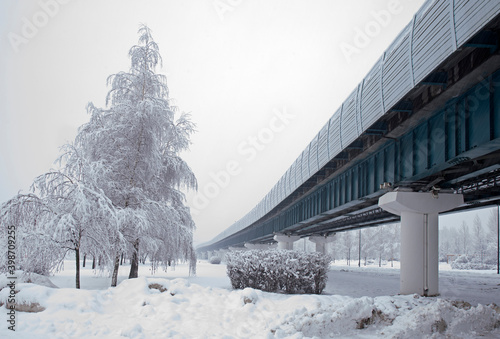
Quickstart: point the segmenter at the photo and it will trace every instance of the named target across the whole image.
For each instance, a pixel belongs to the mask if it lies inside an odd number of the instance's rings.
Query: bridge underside
[[[289,234],[304,237],[319,235],[327,236],[332,233],[382,225],[401,221],[399,216],[388,212],[378,207],[378,199],[389,191],[384,189],[378,192],[369,198],[353,201],[349,206],[345,205],[312,218],[283,229],[267,224],[268,229],[272,227],[273,231],[259,236],[267,230],[262,227],[256,226],[239,234],[235,234],[233,242],[228,238],[227,244],[207,249],[212,250],[220,248],[226,248],[230,246],[239,247],[248,242],[257,243],[269,243],[274,242],[274,234],[279,233]],[[443,192],[450,192],[463,193],[465,204],[448,212],[456,212],[479,207],[500,204],[500,170],[496,169],[492,171],[461,183],[462,185],[453,190],[443,190]],[[498,163],[500,156],[499,151],[489,155]],[[422,185],[432,185],[433,179],[421,180]],[[460,172],[464,169],[460,166],[450,168],[450,171]]]
[[[418,192],[436,190],[463,194],[465,203],[453,211],[500,203],[500,56],[497,48],[500,29],[500,21],[498,17],[474,39],[489,39],[487,44],[469,44],[453,54],[367,130],[356,140],[335,157],[265,216],[245,229],[209,245],[200,247],[197,251],[209,251],[252,243],[272,243],[274,234],[279,233],[301,236],[326,235],[336,232],[374,226],[399,221],[400,217],[378,208],[378,199],[396,186]],[[495,32],[493,41],[485,32]]]

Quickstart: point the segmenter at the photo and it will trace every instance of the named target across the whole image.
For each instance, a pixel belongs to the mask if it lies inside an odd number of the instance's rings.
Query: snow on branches
[[[189,260],[194,268],[196,260],[191,238],[195,227],[181,189],[197,189],[196,179],[190,168],[179,156],[179,152],[188,149],[195,126],[187,114],[178,114],[178,109],[170,104],[169,94],[165,76],[154,72],[161,60],[158,45],[154,42],[149,27],[141,26],[139,30],[139,43],[130,49],[131,66],[129,71],[111,75],[107,81],[111,87],[106,100],[108,107],[100,109],[89,102],[87,109],[90,116],[90,121],[80,127],[74,142],[63,146],[58,169],[39,176],[33,184],[33,194],[17,196],[2,206],[0,217],[2,225],[9,223],[22,224],[26,235],[38,239],[44,238],[45,248],[57,247],[60,251],[75,250],[78,267],[80,251],[113,264],[113,276],[112,285],[116,285],[119,257],[126,252],[132,259],[130,277],[136,277],[140,250],[144,252],[153,262],[166,264],[180,260]],[[52,259],[43,267],[30,269],[47,274],[57,260]],[[59,261],[61,257],[56,250],[54,255]],[[79,283],[77,271],[77,288]]]
[[[4,244],[8,244],[8,226],[15,226],[16,232],[15,236],[16,242],[15,250],[16,252],[16,269],[47,275],[56,268],[61,261],[64,255],[64,250],[55,242],[47,231],[46,220],[49,220],[52,214],[52,210],[44,201],[34,194],[19,194],[4,203],[0,208],[0,243]],[[7,258],[8,250],[0,251],[0,271],[7,272]]]
[[[189,211],[184,204],[185,198],[180,188],[197,188],[196,179],[190,168],[177,154],[181,151],[187,149],[190,143],[189,138],[194,131],[194,125],[184,113],[175,121],[177,108],[170,104],[165,76],[153,72],[161,59],[157,45],[152,38],[150,29],[144,26],[139,29],[139,44],[132,47],[129,53],[131,64],[130,72],[121,72],[107,78],[111,88],[107,96],[108,109],[97,108],[92,104],[87,105],[91,117],[90,122],[82,126],[76,138],[76,147],[82,150],[83,157],[96,164],[99,174],[95,176],[97,185],[112,202],[116,208],[133,211],[131,215],[141,215],[144,222],[138,224],[132,223],[122,230],[130,245],[127,250],[132,256],[132,265],[129,277],[137,277],[138,254],[140,250],[150,251],[150,258],[164,263],[181,259],[190,260],[194,259],[194,251],[192,247],[192,234],[194,227]]]

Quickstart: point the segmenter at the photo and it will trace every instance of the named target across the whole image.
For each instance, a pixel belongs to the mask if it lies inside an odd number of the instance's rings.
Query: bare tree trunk
[[[196,253],[193,251],[191,251],[189,266],[189,275],[192,276],[190,275],[196,276],[196,266],[197,260]]]
[[[93,255],[92,265],[92,269],[95,269],[96,267],[96,260],[94,256]]]
[[[117,283],[117,279],[119,266],[120,260],[120,255],[121,254],[117,253],[114,263],[114,267],[112,275],[111,287],[116,287]]]
[[[83,263],[83,267],[87,266],[86,265],[86,254],[84,254]]]
[[[76,265],[76,289],[80,289],[80,253],[79,248],[77,248],[75,249]]]
[[[120,265],[123,265],[124,259],[124,254],[122,251],[121,256]]]
[[[133,245],[134,249],[133,256],[132,254],[131,266],[129,275],[129,279],[138,277],[139,255],[139,239],[136,239]]]

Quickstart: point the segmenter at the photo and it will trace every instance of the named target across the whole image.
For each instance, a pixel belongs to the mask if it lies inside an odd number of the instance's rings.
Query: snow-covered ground
[[[74,290],[74,263],[67,261],[65,269],[49,279],[60,289],[31,284],[17,284],[17,301],[36,302],[46,309],[39,313],[16,312],[16,333],[7,329],[7,310],[3,308],[0,330],[0,338],[307,338],[475,338],[500,338],[500,308],[486,305],[493,302],[500,305],[500,277],[492,271],[453,271],[443,264],[440,273],[441,298],[426,298],[415,296],[398,296],[399,282],[398,262],[390,269],[390,263],[381,268],[372,265],[367,267],[347,266],[342,262],[337,262],[332,266],[327,287],[322,295],[288,295],[267,293],[251,289],[232,291],[223,265],[212,265],[204,261],[198,263],[197,277],[189,277],[187,266],[181,265],[167,272],[160,270],[153,276],[148,265],[140,266],[140,278],[127,280],[128,266],[121,266],[119,284],[116,288],[108,288],[111,278],[87,268],[82,269],[82,290]],[[9,288],[4,288],[0,293],[0,302],[5,301]],[[0,288],[7,283],[4,275],[0,280]],[[451,300],[463,300],[469,304]]]
[[[397,294],[399,290],[399,262],[394,262],[394,266],[392,269],[390,261],[381,267],[376,264],[358,267],[358,262],[351,262],[351,266],[347,266],[344,260],[334,264],[329,275],[329,282],[324,293],[346,295],[354,297],[368,296],[372,297]],[[452,270],[450,265],[445,263],[440,263],[439,281],[440,287],[440,297],[453,300],[463,300],[468,302],[473,305],[482,304],[486,305],[493,303],[500,305],[500,277],[494,270]]]

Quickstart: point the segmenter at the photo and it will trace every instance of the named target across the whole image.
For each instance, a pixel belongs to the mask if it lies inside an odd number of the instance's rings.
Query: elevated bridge
[[[404,237],[424,237],[424,244],[410,251],[422,251],[424,266],[437,260],[437,216],[440,212],[452,210],[456,211],[500,202],[500,57],[498,48],[500,32],[500,0],[428,0],[379,59],[359,85],[351,93],[271,190],[248,214],[210,241],[196,248],[200,252],[278,241],[285,249],[294,240],[301,237],[320,239],[336,232],[402,221],[402,292],[426,294],[437,294],[437,285],[429,287],[429,269],[423,272],[424,282],[415,287],[403,286],[403,262],[405,243]],[[404,226],[417,223],[421,226]]]

